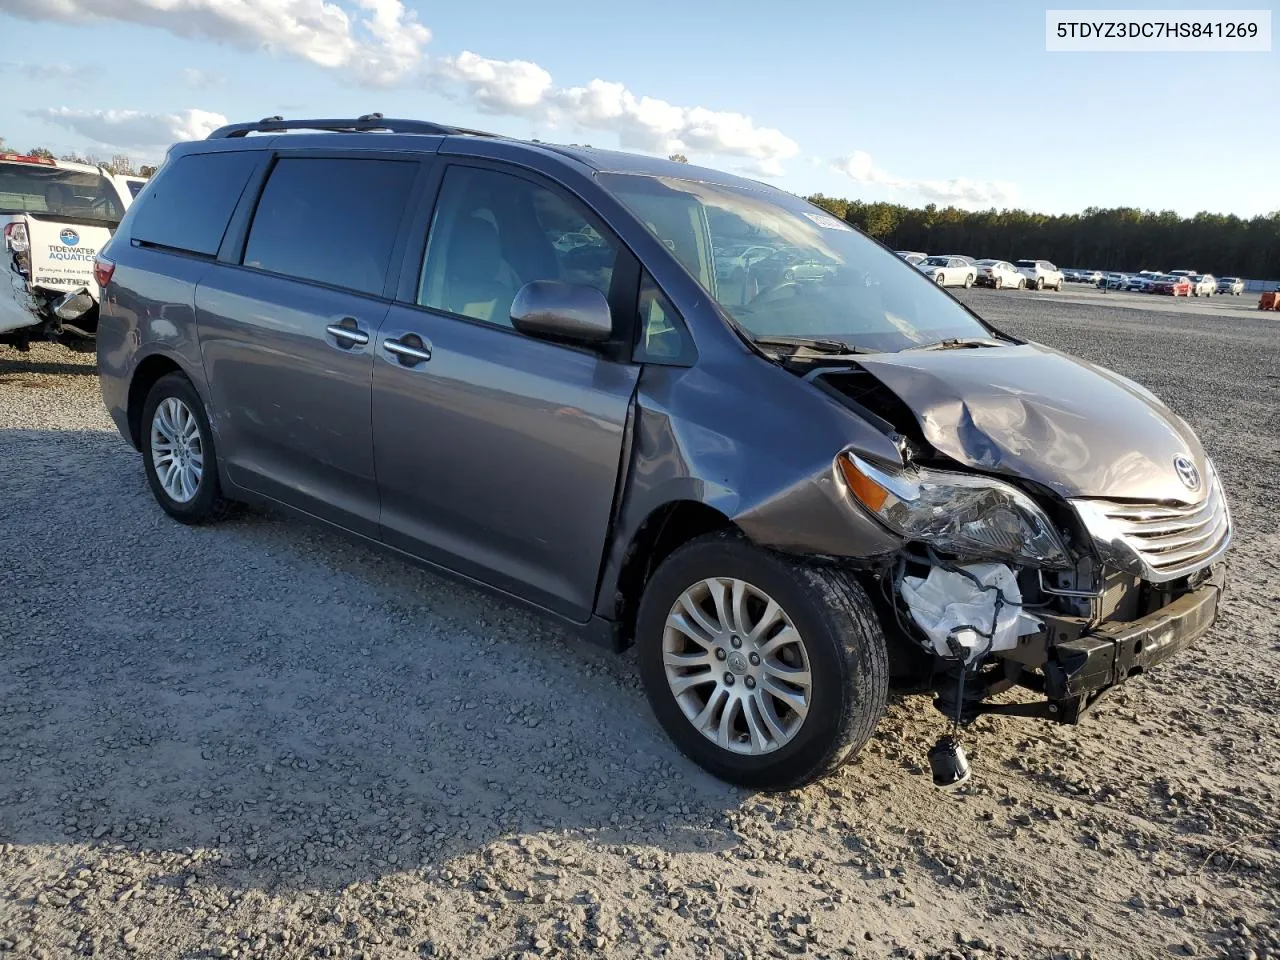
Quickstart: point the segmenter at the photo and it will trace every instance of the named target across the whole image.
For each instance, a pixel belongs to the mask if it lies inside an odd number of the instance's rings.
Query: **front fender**
[[[621,496],[595,606],[598,615],[612,618],[620,576],[635,538],[652,516],[675,503],[693,502],[716,510],[758,545],[801,555],[841,557],[871,563],[900,549],[903,542],[851,503],[842,481],[835,476],[835,458],[842,450],[853,448],[872,458],[890,461],[900,456],[890,439],[804,381],[762,360],[756,376],[745,379],[739,366],[734,376],[718,377],[712,368],[645,367],[637,390],[634,432]],[[739,385],[750,380],[750,391]]]

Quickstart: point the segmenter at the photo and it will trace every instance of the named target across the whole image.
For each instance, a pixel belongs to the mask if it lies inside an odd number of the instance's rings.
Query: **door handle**
[[[368,334],[354,326],[354,320],[351,320],[352,325],[334,324],[326,325],[326,332],[338,340],[344,341],[350,345],[367,345],[370,339]]]
[[[389,339],[383,343],[383,348],[389,353],[395,356],[403,366],[413,366],[430,360],[432,356],[431,345],[414,334],[406,334],[402,339]]]

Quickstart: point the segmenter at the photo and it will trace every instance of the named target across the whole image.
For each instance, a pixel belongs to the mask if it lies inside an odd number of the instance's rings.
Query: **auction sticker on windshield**
[[[813,212],[805,212],[804,214],[809,220],[826,229],[851,231],[853,228],[845,222],[833,216],[821,213]]]

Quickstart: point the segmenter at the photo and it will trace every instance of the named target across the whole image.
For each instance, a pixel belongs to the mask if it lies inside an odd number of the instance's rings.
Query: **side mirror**
[[[607,342],[613,334],[611,313],[607,298],[597,289],[587,285],[545,280],[536,280],[523,284],[511,304],[510,318],[515,329],[532,337],[557,339],[578,343],[596,344]]]

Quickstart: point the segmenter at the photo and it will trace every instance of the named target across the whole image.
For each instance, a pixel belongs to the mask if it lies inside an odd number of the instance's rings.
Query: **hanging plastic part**
[[[967,665],[988,654],[1017,647],[1018,637],[1042,630],[1042,621],[1022,610],[1022,599],[1015,573],[1005,564],[985,563],[948,568],[933,566],[927,577],[903,577],[898,588],[916,624],[928,639],[934,653],[942,657],[959,659]]]
[[[942,736],[928,753],[934,786],[945,791],[956,789],[970,778],[970,769],[965,752],[957,736],[953,734]]]

